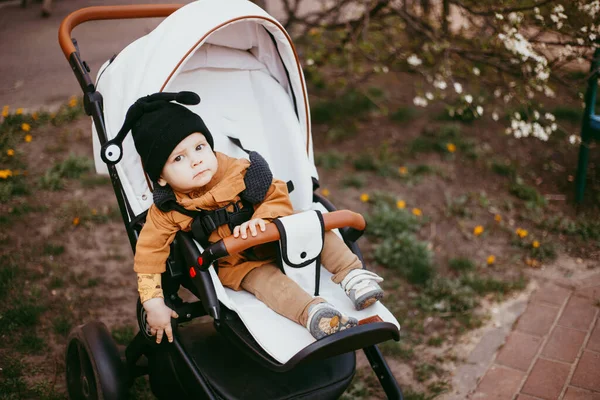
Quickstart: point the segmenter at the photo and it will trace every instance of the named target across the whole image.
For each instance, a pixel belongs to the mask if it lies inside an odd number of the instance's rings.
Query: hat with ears
[[[122,157],[122,143],[127,134],[131,130],[136,149],[141,158],[144,169],[153,182],[157,181],[170,154],[180,142],[192,133],[203,133],[210,147],[214,150],[214,144],[212,136],[201,117],[182,105],[171,102],[174,101],[187,105],[199,104],[201,98],[194,92],[180,92],[178,93],[156,93],[139,99],[129,108],[123,125],[116,137],[102,146],[101,156],[104,162],[114,165],[119,162]]]

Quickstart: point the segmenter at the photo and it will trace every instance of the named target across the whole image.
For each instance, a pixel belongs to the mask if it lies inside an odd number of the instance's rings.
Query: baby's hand
[[[252,237],[256,237],[258,232],[256,226],[258,225],[263,233],[266,228],[266,223],[263,219],[258,218],[245,222],[240,225],[235,227],[233,233],[235,239],[241,235],[242,240],[247,238],[247,230],[249,227]]]
[[[147,321],[150,327],[151,335],[156,335],[156,343],[161,343],[163,336],[163,332],[166,333],[169,342],[173,342],[173,336],[171,324],[171,318],[178,318],[178,314],[172,309],[165,305],[163,298],[158,297],[147,300],[142,304],[147,314]]]

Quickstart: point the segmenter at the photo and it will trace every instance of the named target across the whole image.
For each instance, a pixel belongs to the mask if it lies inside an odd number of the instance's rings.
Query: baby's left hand
[[[257,236],[258,232],[256,226],[258,225],[263,233],[266,228],[266,223],[263,219],[257,218],[249,221],[245,222],[240,225],[235,227],[233,233],[233,237],[237,238],[241,235],[242,240],[247,238],[247,231],[249,227],[250,232],[253,237]]]

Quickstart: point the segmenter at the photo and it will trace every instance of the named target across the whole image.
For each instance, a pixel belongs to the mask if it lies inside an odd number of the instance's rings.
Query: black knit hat
[[[198,132],[204,135],[210,147],[214,150],[214,142],[211,134],[201,118],[196,114],[185,107],[171,102],[171,99],[183,104],[192,105],[200,103],[200,99],[197,94],[190,92],[181,92],[177,93],[158,93],[140,98],[129,108],[123,126],[115,138],[103,146],[101,155],[103,160],[110,164],[115,164],[120,161],[122,154],[121,144],[127,133],[131,129],[136,149],[142,160],[145,171],[153,182],[157,181],[166,162],[173,149],[184,139],[191,134]]]

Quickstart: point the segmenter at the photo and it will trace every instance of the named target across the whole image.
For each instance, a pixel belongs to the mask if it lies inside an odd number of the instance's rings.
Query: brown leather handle
[[[254,237],[249,235],[247,239],[235,238],[231,236],[223,239],[223,243],[226,249],[228,254],[235,254],[257,245],[279,240],[280,237],[279,232],[275,224],[267,224],[265,232],[260,232]],[[362,215],[348,210],[341,210],[323,214],[325,230],[330,230],[345,227],[351,227],[358,230],[364,230],[366,227],[366,221]]]
[[[73,12],[63,19],[59,29],[58,35],[59,43],[66,58],[69,60],[71,54],[76,51],[71,39],[71,33],[74,28],[84,22],[95,20],[124,19],[166,17],[182,7],[185,4],[149,4],[145,5],[106,6],[96,6],[84,8]]]

